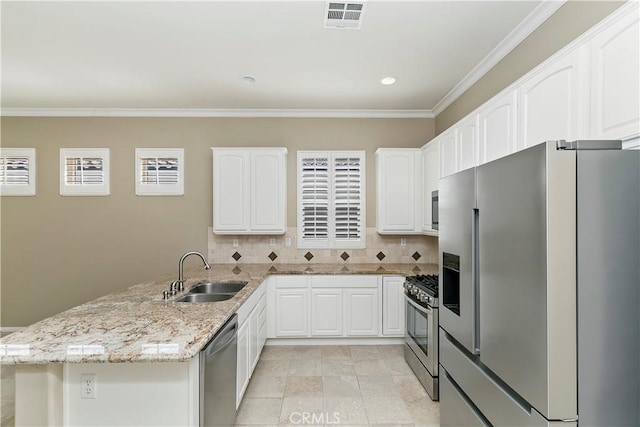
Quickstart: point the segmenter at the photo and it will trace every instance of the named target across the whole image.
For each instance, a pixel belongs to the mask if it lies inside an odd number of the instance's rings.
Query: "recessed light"
[[[251,76],[243,76],[242,79],[242,81],[246,83],[251,84],[255,83],[256,80],[255,77]]]
[[[386,77],[382,79],[381,79],[380,83],[384,85],[391,85],[395,83],[396,82],[396,78],[392,77]]]

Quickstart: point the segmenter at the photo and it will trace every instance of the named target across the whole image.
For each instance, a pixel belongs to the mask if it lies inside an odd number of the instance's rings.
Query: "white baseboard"
[[[387,345],[398,345],[404,343],[404,337],[368,337],[358,338],[350,337],[348,338],[271,338],[267,339],[265,345],[268,346],[279,346],[286,345],[290,346],[303,345]]]

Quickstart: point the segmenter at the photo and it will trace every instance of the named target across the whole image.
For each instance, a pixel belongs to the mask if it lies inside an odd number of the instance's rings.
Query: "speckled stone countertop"
[[[162,293],[175,277],[167,276],[151,282],[142,283],[97,299],[45,319],[0,340],[0,362],[6,364],[36,364],[59,363],[185,361],[195,356],[264,280],[268,275],[295,274],[351,274],[408,275],[437,273],[437,265],[431,264],[251,264],[214,265],[209,271],[200,268],[191,268],[185,272],[185,290],[200,281],[246,281],[247,285],[232,298],[226,301],[207,303],[175,303],[173,298],[167,301],[162,300]]]

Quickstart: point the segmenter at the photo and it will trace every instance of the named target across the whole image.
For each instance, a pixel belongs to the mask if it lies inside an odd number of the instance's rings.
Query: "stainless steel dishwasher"
[[[237,315],[234,314],[200,353],[200,427],[217,426],[234,426],[236,414],[236,383],[237,361]]]

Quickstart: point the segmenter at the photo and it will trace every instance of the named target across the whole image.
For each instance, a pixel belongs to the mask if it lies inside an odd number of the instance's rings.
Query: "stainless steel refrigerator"
[[[489,163],[439,180],[440,232],[440,398],[441,426],[491,425],[496,426],[640,426],[640,151],[622,150],[620,141],[549,141]]]

